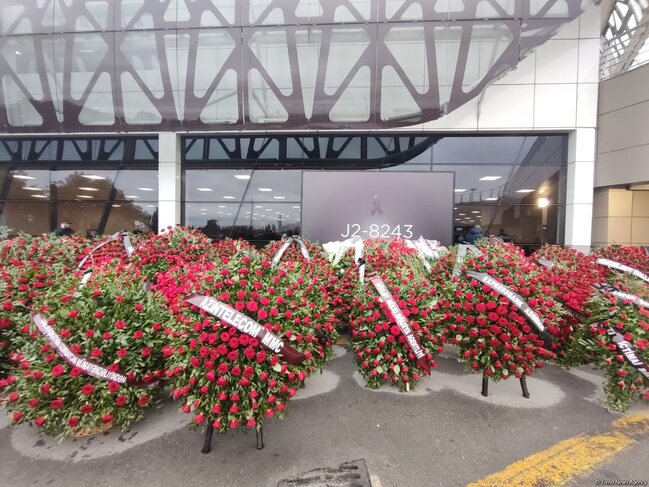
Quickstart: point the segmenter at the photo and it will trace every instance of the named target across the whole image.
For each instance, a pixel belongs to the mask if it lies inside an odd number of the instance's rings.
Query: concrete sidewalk
[[[447,351],[430,377],[410,393],[399,393],[393,388],[373,392],[360,386],[351,355],[339,348],[340,357],[332,361],[324,374],[307,380],[307,386],[288,406],[288,416],[283,422],[274,418],[264,427],[265,449],[256,451],[254,433],[214,436],[212,454],[200,454],[203,438],[199,431],[188,431],[189,416],[177,413],[172,402],[167,403],[160,415],[150,415],[129,433],[112,431],[91,439],[71,440],[59,445],[53,440],[39,437],[34,427],[7,428],[4,419],[0,426],[0,484],[14,487],[31,486],[128,486],[145,485],[168,486],[246,486],[275,487],[280,481],[320,467],[334,467],[353,460],[364,459],[371,475],[385,487],[430,486],[460,486],[483,478],[519,460],[578,434],[605,432],[619,415],[608,412],[599,402],[599,372],[590,366],[569,372],[549,366],[537,372],[528,381],[531,399],[522,399],[518,381],[490,384],[490,397],[480,396],[481,375],[468,375]],[[597,478],[625,478],[623,468],[629,469],[624,451],[613,463],[601,466],[606,472],[597,472],[587,480],[574,479],[572,485],[592,485]],[[635,458],[649,458],[649,443],[641,439],[628,452]],[[641,475],[642,464],[637,463],[632,475]]]

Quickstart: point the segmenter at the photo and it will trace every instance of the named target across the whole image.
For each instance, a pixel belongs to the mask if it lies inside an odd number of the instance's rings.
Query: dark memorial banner
[[[610,284],[606,283],[600,283],[592,285],[602,293],[609,293],[614,296],[624,301],[628,301],[633,303],[640,307],[649,308],[649,302],[646,301],[635,295],[631,294],[625,293],[616,287]]]
[[[32,315],[32,319],[40,332],[51,344],[59,356],[72,366],[80,369],[86,374],[99,379],[116,382],[122,384],[127,382],[127,377],[123,375],[111,371],[106,368],[72,352],[68,346],[48,323],[48,319],[39,313]]]
[[[617,349],[632,366],[637,369],[643,377],[646,383],[649,383],[649,365],[642,360],[631,343],[625,339],[622,334],[610,327],[606,327],[601,323],[597,323],[596,326],[606,330],[607,335],[615,345]]]
[[[279,354],[289,363],[294,365],[299,364],[306,360],[306,356],[285,343],[278,337],[269,331],[262,325],[254,320],[212,297],[201,295],[193,295],[185,300],[194,305],[220,320],[232,326],[241,332],[259,340],[262,345],[273,352]]]
[[[466,274],[488,286],[501,295],[505,297],[520,310],[523,315],[535,326],[544,342],[544,348],[549,349],[552,343],[551,337],[545,328],[541,318],[529,305],[521,296],[505,285],[489,275],[484,273],[479,273],[470,271]]]
[[[293,236],[288,238],[284,244],[280,248],[272,259],[271,264],[273,267],[277,265],[288,248],[294,243],[298,244],[302,255],[306,260],[310,260],[310,255],[308,250],[302,239],[298,236]]]
[[[306,238],[323,242],[344,240],[355,237],[366,239],[399,237],[405,239],[417,239],[421,236],[430,240],[437,240],[447,246],[452,243],[454,188],[454,174],[442,172],[423,173],[415,172],[318,171],[303,171],[302,235]]]
[[[383,300],[394,318],[397,325],[406,339],[406,342],[416,357],[418,363],[426,372],[430,373],[430,364],[427,356],[420,342],[418,337],[414,332],[408,320],[403,314],[399,306],[396,302],[387,288],[386,284],[379,275],[374,275],[368,278],[377,291],[379,295]]]
[[[597,264],[601,265],[618,270],[622,272],[630,274],[646,282],[649,282],[649,276],[639,270],[634,268],[617,262],[609,259],[601,258],[597,258]]]

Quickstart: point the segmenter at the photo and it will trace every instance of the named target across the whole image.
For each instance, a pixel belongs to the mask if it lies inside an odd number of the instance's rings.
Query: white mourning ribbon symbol
[[[375,194],[373,198],[373,206],[371,212],[370,210],[370,214],[373,216],[377,213],[382,216],[382,213],[380,195],[376,194]]]

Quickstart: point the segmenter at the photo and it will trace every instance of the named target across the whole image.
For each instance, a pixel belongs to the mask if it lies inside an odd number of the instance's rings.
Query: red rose
[[[149,402],[149,396],[147,395],[142,395],[138,400],[138,405],[141,407],[145,407]]]
[[[103,353],[100,349],[94,348],[94,350],[93,348],[90,355],[94,358],[98,358],[102,356],[103,354]]]
[[[116,328],[121,330],[125,328],[126,327],[126,323],[122,320],[117,320],[114,325],[115,327]]]
[[[51,401],[50,404],[51,409],[55,410],[60,409],[63,405],[64,401],[62,398],[58,398],[56,399]]]
[[[625,377],[627,375],[627,371],[622,369],[620,369],[619,371],[618,369],[617,375],[621,377]]]
[[[15,423],[19,422],[22,418],[23,416],[23,412],[21,411],[14,411],[12,415],[12,421]]]
[[[138,312],[143,310],[144,308],[144,306],[143,305],[138,303],[134,305],[134,309]]]
[[[90,384],[85,384],[81,389],[81,393],[84,395],[88,396],[92,394],[94,390],[94,385]]]
[[[77,367],[73,367],[70,372],[70,375],[73,377],[77,377],[81,376],[83,372],[82,369],[81,369]]]
[[[19,393],[15,392],[11,392],[9,396],[9,400],[10,402],[14,402],[18,401],[19,397]]]
[[[68,317],[71,318],[76,318],[78,316],[79,312],[76,310],[72,310],[68,313]]]
[[[45,395],[49,394],[51,390],[51,386],[48,384],[43,384],[45,385],[41,386],[41,392],[44,396]]]
[[[125,405],[127,401],[127,397],[123,395],[119,395],[121,396],[118,396],[115,402],[117,406],[121,406],[120,407]]]
[[[120,387],[120,384],[116,382],[112,381],[111,381],[108,386],[107,388],[109,392],[114,393],[118,391]]]
[[[69,418],[68,422],[68,426],[72,428],[74,428],[78,425],[79,419],[77,416],[72,416],[74,417]]]
[[[133,335],[134,339],[139,339],[143,338],[144,334],[144,332],[140,330],[137,330]]]
[[[28,402],[28,406],[33,409],[34,408],[35,408],[38,406],[39,402],[37,399],[30,399]]]
[[[118,357],[123,358],[127,356],[128,352],[126,349],[120,349],[117,353]]]
[[[110,414],[108,413],[102,416],[102,423],[107,424],[111,423],[113,420],[113,416]]]
[[[35,423],[37,427],[41,427],[45,422],[47,420],[43,417],[39,417],[35,419],[34,422]]]
[[[65,373],[65,369],[64,367],[60,365],[57,365],[53,367],[52,372],[52,376],[54,377],[58,377]]]
[[[105,315],[105,311],[103,310],[97,310],[93,315],[95,318],[100,319]]]
[[[10,311],[14,309],[14,306],[12,301],[4,301],[2,305],[2,308],[7,311]]]
[[[92,413],[93,409],[93,407],[91,404],[87,403],[85,405],[81,407],[80,412],[83,414],[88,414]]]
[[[145,347],[141,352],[141,356],[143,357],[147,357],[151,355],[151,351],[149,347]]]
[[[259,308],[257,303],[258,302],[250,300],[252,301],[248,301],[246,305],[246,309],[251,312],[256,312]]]

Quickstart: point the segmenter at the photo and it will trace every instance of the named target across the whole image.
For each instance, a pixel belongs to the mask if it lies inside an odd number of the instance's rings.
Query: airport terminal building
[[[649,65],[642,65],[649,56],[649,14],[642,1],[520,0],[4,0],[0,5],[0,224],[32,235],[51,231],[67,219],[79,234],[112,233],[121,229],[160,229],[177,223],[199,228],[213,238],[242,237],[258,243],[301,232],[304,205],[311,196],[302,183],[306,171],[338,171],[402,173],[453,173],[448,232],[456,237],[477,223],[490,233],[505,232],[515,243],[532,248],[547,242],[585,248],[608,243],[649,244],[649,130]]]

